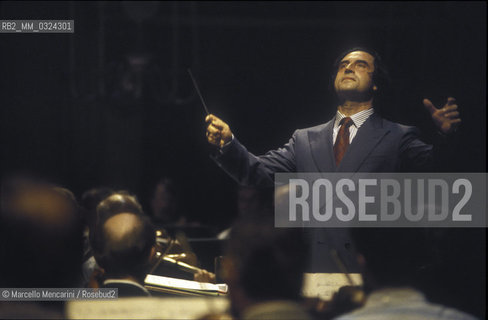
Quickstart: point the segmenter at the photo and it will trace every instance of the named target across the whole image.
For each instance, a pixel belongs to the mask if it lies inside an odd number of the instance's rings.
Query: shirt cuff
[[[234,136],[232,133],[232,137],[231,140],[222,146],[219,151],[220,151],[220,154],[223,154],[225,151],[230,145],[233,141],[234,140]]]

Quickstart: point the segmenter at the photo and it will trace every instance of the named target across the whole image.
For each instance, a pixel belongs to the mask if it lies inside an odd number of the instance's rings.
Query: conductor
[[[383,81],[387,76],[386,70],[378,54],[372,50],[361,48],[353,48],[340,55],[335,64],[334,90],[338,98],[339,102],[335,116],[328,122],[314,127],[296,130],[288,143],[279,149],[270,151],[264,155],[256,156],[249,152],[236,138],[227,124],[216,116],[211,114],[206,117],[207,129],[206,134],[208,142],[220,149],[219,155],[215,157],[216,163],[238,182],[243,185],[272,186],[275,172],[415,172],[428,170],[432,164],[433,156],[433,146],[420,140],[416,128],[389,121],[381,117],[375,110],[375,100],[384,88]],[[451,133],[461,121],[455,99],[449,96],[445,105],[440,108],[435,107],[430,100],[424,98],[423,102],[439,132],[447,135]]]

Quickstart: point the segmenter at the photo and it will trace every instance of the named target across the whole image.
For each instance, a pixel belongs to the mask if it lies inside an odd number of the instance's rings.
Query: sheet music
[[[206,283],[188,280],[174,278],[161,276],[151,275],[150,274],[146,276],[145,281],[144,281],[146,285],[160,286],[165,287],[176,288],[185,290],[198,291],[213,291],[223,293],[227,293],[228,289],[226,284],[218,284]]]
[[[197,319],[209,313],[222,313],[227,311],[229,307],[229,301],[225,298],[221,297],[197,298],[175,298],[139,297],[137,298],[121,298],[117,300],[110,301],[78,300],[69,301],[66,306],[66,314],[68,319]]]
[[[338,291],[340,287],[345,286],[350,284],[344,274],[340,273],[304,273],[304,279],[303,283],[302,292],[303,296],[308,297],[318,297],[322,299],[327,300],[331,299],[334,293]],[[362,276],[358,273],[351,273],[350,276],[355,286],[356,285],[362,285]]]

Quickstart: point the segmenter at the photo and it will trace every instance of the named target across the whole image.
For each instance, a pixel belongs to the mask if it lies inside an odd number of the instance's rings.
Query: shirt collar
[[[374,109],[373,108],[369,108],[369,109],[364,110],[357,113],[349,117],[352,119],[354,125],[359,129],[362,124],[374,113]],[[334,128],[339,127],[340,123],[343,118],[347,117],[339,111],[337,111],[335,120],[334,124]]]

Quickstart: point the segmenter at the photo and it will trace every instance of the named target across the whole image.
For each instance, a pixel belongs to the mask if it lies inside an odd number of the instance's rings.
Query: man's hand
[[[198,271],[199,272],[194,274],[194,281],[210,283],[215,283],[216,279],[216,277],[214,273],[207,271],[203,269],[201,269]]]
[[[423,103],[426,109],[429,111],[434,122],[440,131],[445,134],[448,134],[454,131],[455,129],[461,121],[459,116],[458,107],[455,98],[449,97],[446,104],[440,109],[435,107],[430,100],[426,99],[423,100]]]
[[[207,125],[207,129],[206,134],[208,142],[211,144],[221,148],[226,144],[232,140],[232,133],[228,125],[224,122],[215,116],[211,114],[206,117],[205,121],[206,121]]]

